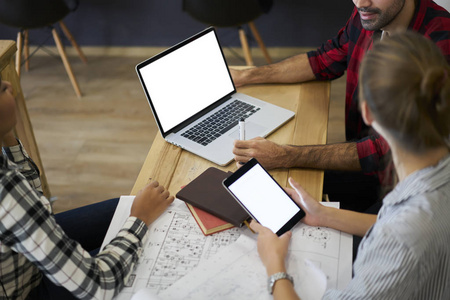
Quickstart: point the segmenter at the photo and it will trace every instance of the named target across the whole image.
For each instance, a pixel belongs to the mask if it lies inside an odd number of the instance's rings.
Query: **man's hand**
[[[250,225],[253,231],[259,234],[258,239],[257,246],[259,255],[262,261],[266,268],[268,276],[274,274],[278,272],[286,272],[285,263],[285,258],[287,254],[289,244],[292,233],[291,231],[286,232],[280,238],[275,234],[268,228],[261,225],[253,220]]]
[[[235,87],[239,87],[245,85],[245,83],[243,77],[243,71],[241,70],[234,69],[230,68],[229,70],[233,81],[235,86]]]
[[[235,141],[233,151],[238,167],[240,162],[244,163],[252,158],[256,158],[266,169],[281,168],[294,168],[292,167],[328,170],[361,171],[361,166],[359,160],[356,143],[352,142],[334,144],[318,145],[297,146],[293,145],[280,145],[262,138],[258,137],[253,139],[244,141],[238,140]]]
[[[136,196],[132,206],[130,215],[138,218],[144,222],[148,226],[162,214],[165,210],[173,201],[174,197],[170,195],[168,191],[156,181],[152,181],[143,188]]]
[[[251,84],[280,83],[295,83],[308,81],[316,79],[311,67],[306,53],[300,54],[276,63],[258,67],[246,68],[242,70],[230,69],[231,76],[236,87]]]
[[[236,140],[234,143],[233,153],[238,166],[239,166],[239,162],[246,162],[253,158],[257,159],[262,166],[267,169],[271,169],[281,167],[286,167],[285,160],[289,159],[287,152],[286,147],[272,142],[260,137],[258,137],[253,139],[244,141],[242,140]]]

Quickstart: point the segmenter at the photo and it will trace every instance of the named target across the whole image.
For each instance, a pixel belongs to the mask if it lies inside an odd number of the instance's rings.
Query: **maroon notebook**
[[[177,198],[203,210],[223,220],[232,224],[237,227],[241,227],[244,221],[248,219],[249,215],[247,213],[222,185],[222,181],[233,173],[231,172],[225,172],[214,167],[210,167],[196,178],[180,190],[176,195]]]
[[[213,234],[227,229],[234,228],[232,224],[225,221],[211,214],[191,205],[191,204],[185,202],[185,203],[196,221],[205,236]]]

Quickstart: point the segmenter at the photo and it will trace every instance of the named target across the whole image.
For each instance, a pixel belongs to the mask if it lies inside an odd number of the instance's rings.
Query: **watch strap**
[[[293,277],[288,274],[284,272],[279,272],[270,276],[268,280],[268,292],[272,295],[273,293],[273,289],[276,282],[277,281],[281,279],[289,279],[287,280],[291,281],[292,285],[294,285]]]

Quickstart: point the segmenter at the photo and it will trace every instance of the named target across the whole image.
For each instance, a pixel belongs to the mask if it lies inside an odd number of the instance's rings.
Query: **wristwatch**
[[[279,272],[270,276],[268,280],[268,291],[271,296],[273,293],[273,289],[275,282],[281,279],[289,279],[287,280],[291,281],[292,285],[294,285],[293,277],[284,272]]]

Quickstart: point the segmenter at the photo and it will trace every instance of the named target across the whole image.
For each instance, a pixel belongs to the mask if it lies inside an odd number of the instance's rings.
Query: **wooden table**
[[[17,121],[15,132],[23,144],[26,150],[38,167],[40,171],[41,182],[44,194],[48,199],[50,196],[50,191],[45,174],[38,147],[35,138],[31,122],[30,121],[23,93],[20,84],[20,80],[17,74],[14,64],[13,57],[17,50],[16,43],[10,40],[0,40],[0,69],[2,80],[9,81],[12,85],[16,101]]]
[[[282,144],[306,145],[311,144],[326,144],[330,90],[330,82],[324,82],[311,82],[300,84],[294,84],[284,85],[280,84],[247,86],[238,89],[238,91],[272,103],[296,112],[295,117],[268,137],[269,140]],[[166,187],[173,196],[179,191],[181,186],[185,185],[194,179],[211,165],[223,170],[235,171],[237,166],[233,163],[225,167],[221,167],[164,141],[160,134],[157,134],[131,193],[133,196],[147,184],[150,178],[158,180],[160,184]],[[292,177],[297,181],[316,199],[320,200],[322,196],[323,180],[323,171],[298,169],[278,169],[269,171],[281,186],[288,186],[287,178]]]

